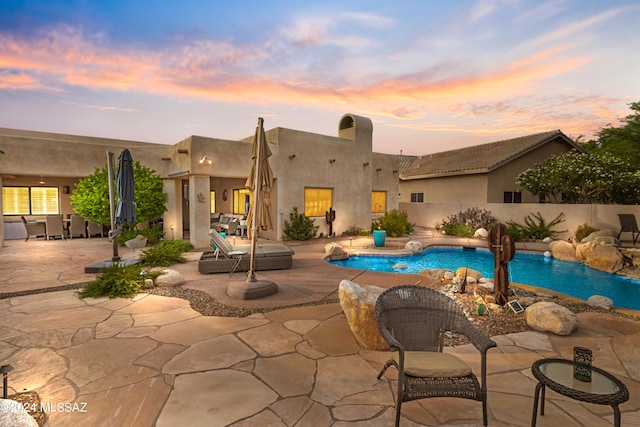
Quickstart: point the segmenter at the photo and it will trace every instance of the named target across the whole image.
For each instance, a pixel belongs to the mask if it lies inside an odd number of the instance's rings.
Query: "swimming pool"
[[[603,295],[611,298],[615,307],[640,310],[640,280],[594,270],[579,263],[563,261],[541,255],[525,253],[517,253],[513,260],[509,262],[509,281],[545,288],[586,300],[593,295]],[[467,267],[481,272],[484,277],[493,278],[494,258],[492,253],[485,249],[463,248],[429,248],[420,254],[404,256],[353,256],[346,260],[331,261],[332,264],[351,268],[377,271],[418,274],[420,270],[443,268],[454,271],[461,267]],[[407,264],[407,269],[393,269],[395,264]]]

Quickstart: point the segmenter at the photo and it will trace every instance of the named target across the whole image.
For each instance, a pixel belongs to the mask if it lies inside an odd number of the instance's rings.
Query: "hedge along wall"
[[[635,214],[640,227],[640,206],[631,205],[588,205],[566,204],[504,204],[500,203],[468,204],[463,202],[455,203],[408,203],[404,202],[399,204],[399,209],[407,212],[409,221],[420,227],[435,228],[436,224],[440,224],[450,216],[474,207],[491,211],[492,215],[500,222],[514,221],[523,224],[526,216],[539,213],[547,223],[557,217],[560,213],[564,213],[564,221],[553,228],[557,231],[566,231],[558,236],[564,240],[574,236],[577,228],[584,223],[601,230],[613,230],[616,234],[621,230],[617,214],[624,213]],[[631,240],[631,233],[624,233],[620,236],[623,241]]]

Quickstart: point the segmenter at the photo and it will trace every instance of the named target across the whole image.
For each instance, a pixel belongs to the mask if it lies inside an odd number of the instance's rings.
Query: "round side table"
[[[614,411],[614,426],[619,427],[621,415],[618,405],[629,400],[629,393],[627,387],[619,380],[609,373],[596,367],[592,367],[592,382],[586,382],[578,380],[573,377],[573,361],[564,359],[547,358],[536,361],[532,366],[532,372],[535,378],[539,381],[536,387],[535,392],[532,422],[532,427],[536,425],[538,401],[541,393],[542,399],[540,407],[540,416],[544,415],[545,388],[547,387],[560,394],[578,400],[590,403],[612,406]]]

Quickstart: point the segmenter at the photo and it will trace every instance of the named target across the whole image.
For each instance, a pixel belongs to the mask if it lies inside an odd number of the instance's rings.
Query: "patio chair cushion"
[[[433,352],[405,351],[405,368],[404,372],[408,375],[417,377],[440,378],[445,378],[462,377],[470,375],[472,371],[468,364],[453,355],[447,353]],[[392,355],[392,359],[399,363],[399,353],[395,351]]]

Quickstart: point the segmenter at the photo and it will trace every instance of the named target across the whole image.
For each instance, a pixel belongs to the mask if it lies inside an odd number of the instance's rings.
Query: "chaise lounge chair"
[[[231,273],[237,270],[248,271],[249,267],[251,245],[232,245],[215,230],[210,230],[213,246],[214,244],[217,250],[204,252],[198,263],[198,269],[201,274],[226,273]],[[294,251],[286,245],[278,243],[272,243],[260,244],[256,243],[254,270],[269,270],[286,269],[291,268]]]
[[[620,239],[620,235],[624,232],[631,232],[633,240],[634,247],[637,241],[640,234],[640,231],[637,224],[636,219],[634,214],[618,214],[620,224],[621,228],[617,236],[618,241]]]

